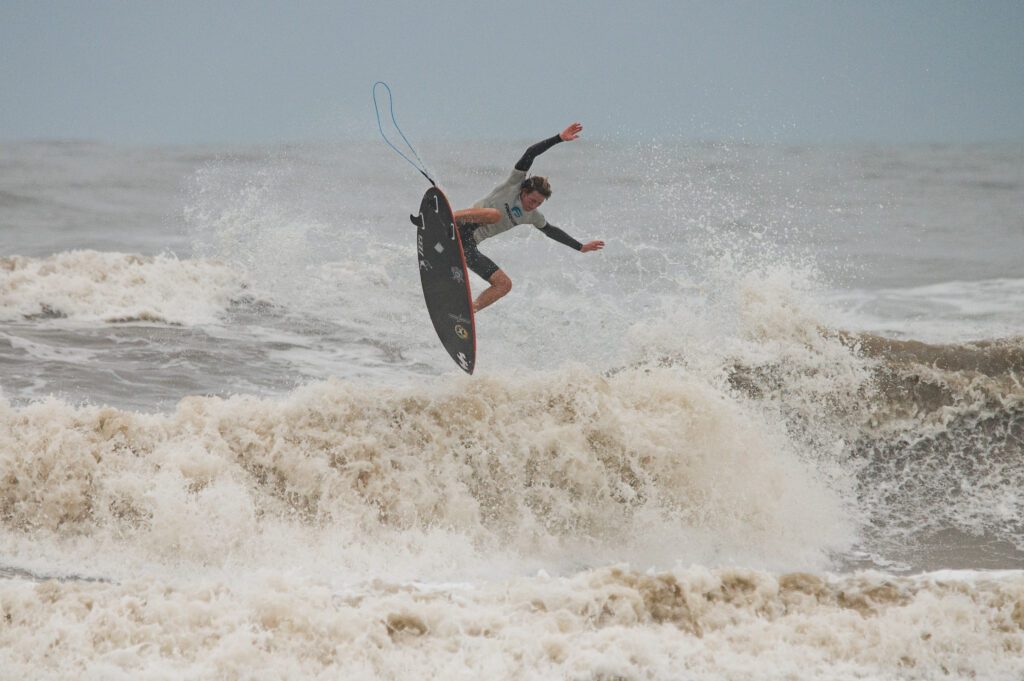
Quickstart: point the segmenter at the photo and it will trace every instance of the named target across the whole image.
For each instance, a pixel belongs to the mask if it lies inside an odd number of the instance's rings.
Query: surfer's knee
[[[499,270],[490,278],[491,285],[503,296],[508,294],[512,288],[512,281],[503,271]]]

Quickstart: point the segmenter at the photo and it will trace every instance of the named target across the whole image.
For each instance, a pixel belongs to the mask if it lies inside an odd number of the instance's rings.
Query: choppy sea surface
[[[512,277],[513,292],[477,317],[478,371],[465,376],[439,345],[423,305],[410,223],[426,182],[379,143],[248,148],[140,148],[77,142],[25,142],[0,145],[0,679],[907,679],[1024,677],[1024,146],[812,147],[583,140],[551,149],[533,167],[554,185],[544,215],[580,240],[605,239],[605,251],[580,255],[524,225],[481,247]],[[530,140],[432,145],[419,149],[456,207],[467,206],[503,180]]]

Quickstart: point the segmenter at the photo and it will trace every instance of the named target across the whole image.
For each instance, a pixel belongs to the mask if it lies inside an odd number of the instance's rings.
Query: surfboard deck
[[[454,361],[467,373],[472,374],[475,366],[476,344],[475,325],[470,285],[460,237],[449,202],[441,189],[430,187],[421,200],[419,216],[409,216],[417,228],[417,249],[421,282],[426,306],[435,330],[442,344]]]

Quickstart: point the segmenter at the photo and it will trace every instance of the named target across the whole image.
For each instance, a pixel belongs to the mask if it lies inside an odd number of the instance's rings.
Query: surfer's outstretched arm
[[[578,122],[572,124],[560,133],[556,135],[541,141],[529,147],[519,161],[515,165],[516,170],[525,171],[529,170],[535,158],[549,149],[556,144],[565,141],[572,141],[577,139],[582,130],[582,125]]]
[[[568,246],[576,250],[582,250],[582,244],[569,235],[563,230],[549,223],[539,230],[550,238],[558,242]]]
[[[601,250],[604,246],[604,242],[600,240],[593,241],[583,244],[579,242],[558,227],[547,223],[540,231],[550,238],[581,252],[589,252],[597,250]]]

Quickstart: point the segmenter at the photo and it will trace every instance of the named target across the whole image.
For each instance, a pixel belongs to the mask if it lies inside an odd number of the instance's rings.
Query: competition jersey
[[[520,186],[527,176],[527,170],[514,169],[507,180],[491,191],[487,196],[473,204],[473,208],[493,208],[498,210],[501,216],[497,223],[481,225],[475,229],[473,233],[476,243],[507,231],[520,224],[531,224],[539,229],[545,228],[547,221],[539,210],[524,212],[520,196]]]

